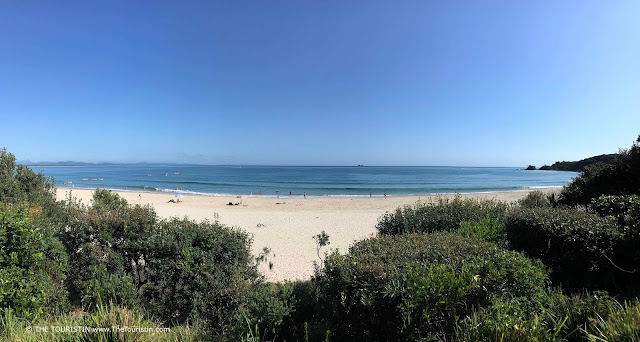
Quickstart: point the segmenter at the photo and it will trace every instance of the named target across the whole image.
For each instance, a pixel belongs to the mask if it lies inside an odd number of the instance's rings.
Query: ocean
[[[43,171],[45,175],[55,177],[56,187],[89,189],[102,188],[124,191],[143,192],[165,192],[217,196],[240,195],[268,196],[285,195],[302,196],[321,197],[325,196],[336,197],[382,196],[385,192],[389,195],[414,195],[516,191],[560,188],[579,174],[572,172],[538,171],[525,171],[515,167],[315,167],[281,166],[218,166],[163,164],[109,164],[105,165],[61,166],[30,166],[36,171]]]

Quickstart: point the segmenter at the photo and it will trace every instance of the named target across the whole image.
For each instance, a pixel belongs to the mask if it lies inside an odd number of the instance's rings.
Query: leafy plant
[[[460,225],[460,227],[457,231],[458,234],[469,237],[475,237],[485,241],[496,243],[497,245],[504,246],[506,243],[506,235],[504,225],[505,224],[489,216],[478,222],[463,221]]]
[[[618,293],[633,285],[636,274],[632,271],[638,267],[633,260],[627,257],[632,251],[627,249],[633,247],[625,242],[625,235],[621,232],[613,219],[579,211],[563,209],[539,209],[523,209],[512,212],[507,219],[505,227],[510,248],[523,252],[532,258],[540,259],[551,271],[551,278],[554,284],[561,285],[568,291],[580,291],[584,289],[599,290],[607,290]]]
[[[320,252],[321,248],[326,246],[330,244],[329,237],[329,235],[323,230],[321,233],[316,235],[312,237],[315,241],[316,245],[317,255],[321,263],[323,260],[321,256],[320,257]]]
[[[348,254],[342,255],[336,252],[329,254],[322,269],[316,270],[314,281],[317,287],[319,301],[327,321],[327,327],[337,339],[376,340],[408,340],[424,338],[446,338],[454,333],[456,323],[473,309],[487,305],[492,297],[530,297],[544,289],[547,281],[546,273],[541,264],[530,260],[517,253],[504,250],[490,243],[449,233],[405,234],[395,237],[382,236],[361,241],[351,247]]]
[[[412,206],[406,206],[395,211],[384,215],[380,218],[376,228],[381,235],[395,235],[409,233],[429,233],[441,231],[455,232],[463,221],[478,222],[488,217],[501,221],[506,214],[508,207],[507,203],[491,200],[462,199],[459,195],[452,199],[440,197],[430,203],[419,202]]]

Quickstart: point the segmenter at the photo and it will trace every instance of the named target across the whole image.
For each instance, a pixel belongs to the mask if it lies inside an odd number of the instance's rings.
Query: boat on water
[[[90,179],[93,181],[94,181],[98,180],[95,178]]]
[[[168,176],[168,173],[165,173],[165,176]]]
[[[180,172],[176,172],[173,174],[177,175],[182,174]]]
[[[72,184],[72,181],[65,181],[64,183],[65,185],[70,184]]]
[[[88,180],[88,178],[82,178],[83,182],[84,181]]]
[[[147,174],[147,176],[152,176],[152,174]]]
[[[103,181],[105,179],[101,178],[98,178],[98,180]]]

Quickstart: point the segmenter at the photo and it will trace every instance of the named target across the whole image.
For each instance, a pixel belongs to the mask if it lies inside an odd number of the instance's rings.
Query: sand
[[[253,236],[252,250],[255,256],[265,247],[271,248],[272,255],[267,259],[274,264],[270,270],[265,262],[259,268],[267,280],[274,281],[309,279],[314,270],[313,263],[321,261],[318,257],[315,242],[312,237],[324,230],[329,236],[330,245],[321,249],[320,255],[334,249],[344,252],[356,241],[376,235],[375,228],[378,218],[386,212],[395,210],[398,206],[411,205],[420,200],[425,201],[433,200],[435,196],[397,196],[366,198],[306,198],[283,196],[279,198],[269,197],[219,197],[184,195],[179,204],[167,203],[171,199],[176,199],[172,193],[157,193],[117,192],[131,204],[151,204],[161,218],[186,217],[198,221],[207,220],[212,221],[216,219],[223,224],[244,230]],[[526,191],[513,191],[462,195],[467,197],[496,199],[509,202],[515,201],[527,195]],[[72,195],[86,204],[90,204],[93,190],[72,189]],[[57,193],[58,199],[64,199],[70,189],[58,189]],[[228,202],[243,203],[237,206],[227,206]]]

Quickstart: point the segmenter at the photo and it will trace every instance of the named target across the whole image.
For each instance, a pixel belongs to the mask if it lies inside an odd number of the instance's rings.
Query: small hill
[[[540,170],[567,171],[580,172],[584,171],[585,167],[596,164],[600,163],[607,164],[613,164],[618,156],[618,154],[604,154],[577,161],[568,161],[556,162],[550,166],[546,165],[540,167]]]

